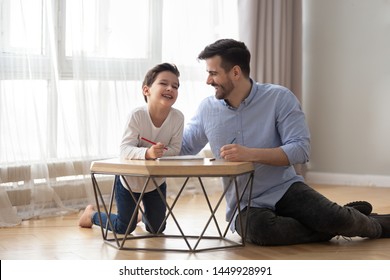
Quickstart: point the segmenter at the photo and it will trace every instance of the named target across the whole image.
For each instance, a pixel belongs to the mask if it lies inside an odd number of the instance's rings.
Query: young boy
[[[143,81],[142,90],[147,105],[134,109],[131,114],[127,123],[120,147],[120,157],[124,159],[133,159],[152,160],[164,156],[178,155],[181,149],[184,121],[184,115],[178,110],[172,107],[178,98],[179,78],[180,74],[176,66],[168,63],[161,63],[148,71]],[[130,222],[136,206],[130,192],[138,199],[146,181],[146,177],[123,177],[115,176],[117,214],[111,214],[110,218],[113,226],[113,230],[117,233],[124,234]],[[166,206],[153,182],[149,182],[142,200],[146,230],[152,233],[163,232],[165,228],[164,220],[166,211]],[[98,214],[92,205],[88,205],[79,221],[79,226],[91,228],[93,224],[100,226]],[[165,199],[166,195],[166,185],[165,178],[157,178],[156,181]],[[134,218],[129,232],[134,231],[138,221]],[[107,215],[101,212],[103,225],[107,224]]]

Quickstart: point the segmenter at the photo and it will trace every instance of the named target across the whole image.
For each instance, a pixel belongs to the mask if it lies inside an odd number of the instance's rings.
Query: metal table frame
[[[227,234],[237,212],[240,218],[241,211],[239,206],[246,192],[248,196],[248,209],[250,205],[253,184],[254,170],[252,168],[243,172],[239,171],[233,175],[222,175],[217,172],[214,174],[212,170],[213,165],[207,166],[211,168],[207,174],[195,174],[191,171],[189,174],[181,172],[165,175],[157,175],[149,174],[141,192],[139,199],[137,200],[131,191],[130,192],[138,210],[143,214],[142,208],[140,205],[147,186],[152,181],[164,202],[167,209],[167,213],[162,224],[171,216],[180,233],[175,235],[160,233],[161,227],[156,231],[152,229],[155,233],[149,233],[139,236],[129,236],[130,226],[137,217],[137,211],[134,211],[126,232],[122,237],[107,228],[114,228],[109,217],[112,212],[115,193],[115,183],[113,183],[108,205],[105,202],[95,174],[116,175],[121,176],[127,185],[126,176],[145,176],[145,174],[138,174],[137,171],[126,172],[120,171],[94,171],[94,161],[91,166],[91,175],[97,209],[101,227],[102,237],[106,243],[120,250],[136,250],[159,251],[175,251],[196,252],[208,250],[245,246],[245,242],[247,229],[247,222],[243,223],[241,217],[238,221],[242,231],[241,243],[227,238]],[[210,216],[200,235],[186,235],[176,218],[173,210],[188,182],[190,178],[197,178],[210,212]],[[146,238],[182,238],[189,249],[175,248],[145,248],[125,246],[127,240],[143,239]],[[215,215],[229,188],[235,188],[235,195],[237,204],[231,217],[223,233]],[[211,203],[202,179],[206,177],[225,177],[230,178],[228,187],[224,188],[222,193],[214,207]],[[169,178],[180,177],[185,179],[171,205],[165,200],[161,191],[155,179],[160,177]],[[228,244],[203,248],[199,248],[199,242],[204,239],[216,239]],[[245,174],[249,174],[248,178],[244,187],[240,194],[237,182],[237,177]],[[218,232],[218,236],[210,236],[205,234],[210,224],[213,220]],[[102,226],[101,207],[107,215],[107,224]],[[190,244],[189,239],[196,239],[195,245]],[[178,168],[180,167],[180,162],[176,162],[172,163]],[[112,232],[113,239],[107,235]],[[150,225],[145,216],[145,222]],[[191,163],[196,163],[192,159]]]

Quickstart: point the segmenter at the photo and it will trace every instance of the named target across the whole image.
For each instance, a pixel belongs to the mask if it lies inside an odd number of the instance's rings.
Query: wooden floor
[[[334,238],[331,242],[288,246],[261,247],[248,244],[244,247],[197,252],[196,253],[178,252],[135,251],[119,250],[103,242],[100,229],[95,226],[91,229],[79,228],[77,224],[80,213],[61,217],[29,220],[16,227],[0,229],[0,260],[76,260],[80,259],[89,260],[123,260],[127,259],[140,260],[241,260],[249,259],[254,260],[390,260],[390,239],[369,240],[360,238],[349,240],[342,238]],[[368,200],[374,205],[374,212],[383,213],[390,213],[390,188],[334,186],[313,186],[319,191],[331,199],[341,204],[356,200]],[[196,217],[207,217],[202,196],[198,195],[185,196],[176,206],[177,218],[182,225],[184,231],[190,231],[200,227],[204,220],[198,221]],[[151,246],[166,246],[166,240],[159,240],[145,239],[141,241],[143,245],[147,244]],[[168,220],[167,232],[175,228],[173,220]],[[223,219],[224,203],[216,216]],[[140,225],[136,232],[142,234],[143,229]],[[233,240],[238,240],[237,234],[231,236]]]

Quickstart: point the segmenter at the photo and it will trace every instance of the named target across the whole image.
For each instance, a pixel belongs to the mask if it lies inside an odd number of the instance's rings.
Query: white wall
[[[308,177],[320,179],[333,180],[337,178],[351,182],[356,182],[362,179],[373,185],[390,185],[390,0],[303,0],[304,29],[303,34],[303,105],[311,132],[312,138],[311,160],[308,166]]]

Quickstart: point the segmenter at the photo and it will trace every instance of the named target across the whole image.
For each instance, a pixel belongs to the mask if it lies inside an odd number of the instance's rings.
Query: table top
[[[116,158],[103,160],[93,161],[90,168],[91,173],[119,175],[152,176],[160,176],[164,177],[175,176],[221,176],[238,175],[251,172],[254,170],[253,164],[250,162],[230,162],[220,159],[212,160],[211,162],[210,158],[183,160],[127,160]]]

